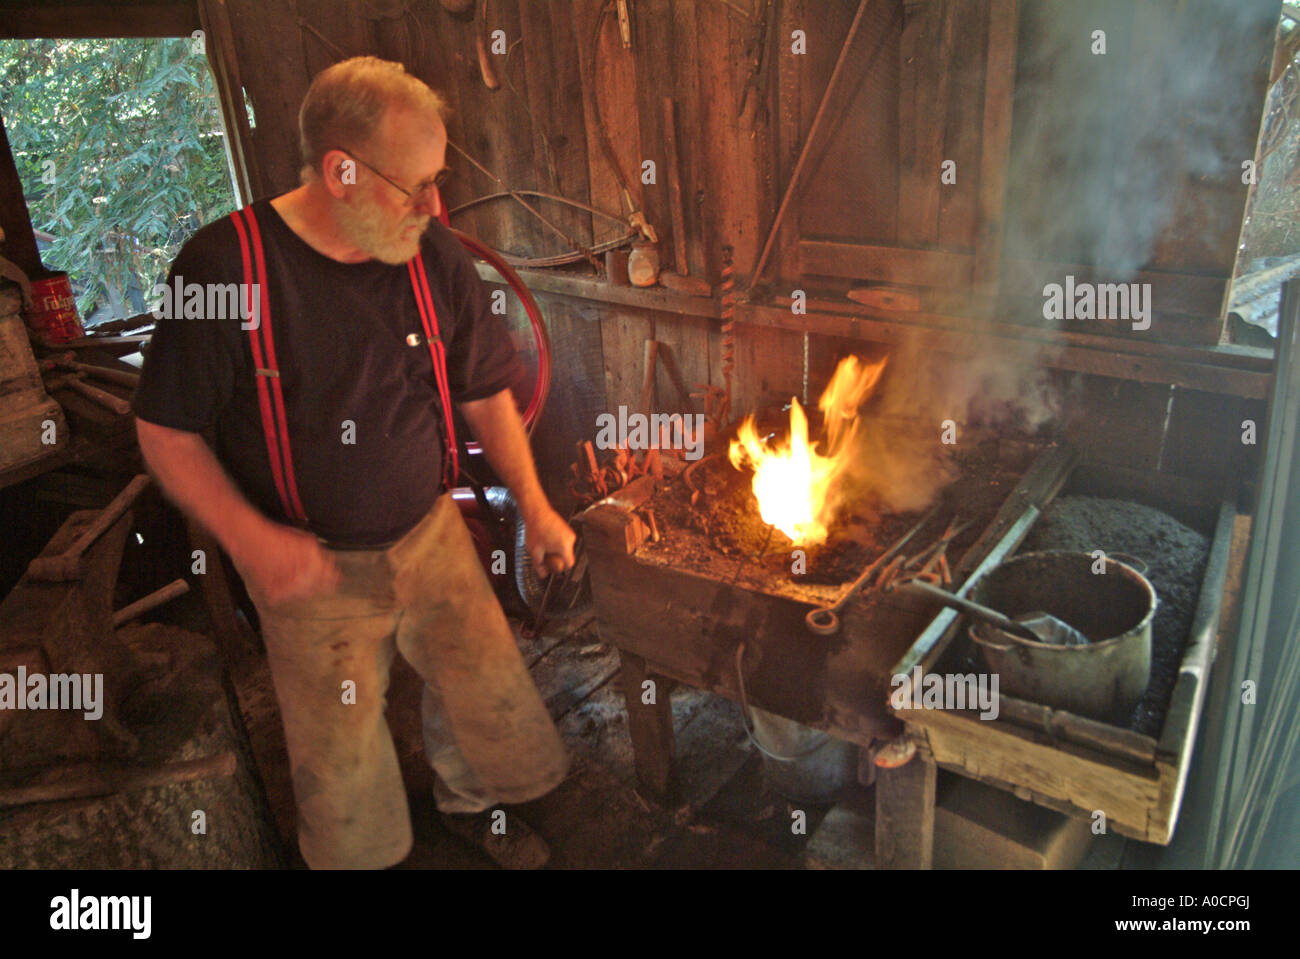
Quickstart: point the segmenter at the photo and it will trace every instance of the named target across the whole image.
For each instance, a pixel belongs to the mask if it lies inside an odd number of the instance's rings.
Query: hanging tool
[[[721,294],[721,335],[722,372],[724,383],[718,416],[719,429],[725,428],[730,421],[732,410],[732,375],[735,365],[735,312],[733,247],[726,245],[722,249]]]
[[[492,62],[488,44],[488,0],[481,0],[476,38],[477,57],[482,81],[489,90],[496,90],[500,88],[501,84]]]

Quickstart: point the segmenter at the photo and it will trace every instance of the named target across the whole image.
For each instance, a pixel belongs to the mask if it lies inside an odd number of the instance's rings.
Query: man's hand
[[[256,604],[271,607],[286,602],[331,594],[337,588],[340,574],[332,556],[311,533],[280,524],[267,522],[253,537],[243,540],[231,557]]]
[[[492,467],[513,493],[526,528],[525,545],[538,577],[573,568],[575,533],[549,503],[538,481],[527,438],[512,393],[506,389],[486,398],[462,403],[461,409],[473,432],[481,444]]]
[[[534,515],[525,516],[525,546],[538,577],[544,579],[552,572],[560,572],[572,568],[575,562],[573,547],[577,536],[564,519],[547,503],[544,509],[537,510]]]

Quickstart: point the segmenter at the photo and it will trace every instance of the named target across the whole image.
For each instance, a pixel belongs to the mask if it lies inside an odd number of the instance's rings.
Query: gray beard
[[[431,218],[424,215],[411,215],[403,219],[395,231],[379,210],[364,202],[355,205],[341,204],[336,208],[336,220],[348,241],[375,259],[391,265],[400,265],[413,258],[419,250],[420,240]],[[420,226],[419,232],[409,239],[402,238],[402,234],[409,226]]]

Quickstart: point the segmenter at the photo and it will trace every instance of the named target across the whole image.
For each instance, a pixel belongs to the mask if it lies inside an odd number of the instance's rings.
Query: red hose
[[[498,272],[520,299],[530,320],[538,351],[537,378],[532,397],[522,415],[523,424],[530,435],[545,405],[549,392],[551,373],[551,355],[549,338],[542,313],[531,292],[512,267],[493,250],[476,239],[458,230],[448,227],[451,231],[470,252],[486,262]]]

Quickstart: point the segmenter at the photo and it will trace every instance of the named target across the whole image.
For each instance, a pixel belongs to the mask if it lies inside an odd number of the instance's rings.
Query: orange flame
[[[809,442],[807,417],[797,400],[792,398],[789,442],[770,445],[759,436],[752,414],[744,420],[729,448],[729,459],[735,468],[753,467],[754,475],[752,485],[763,521],[781,530],[797,545],[815,545],[825,541],[835,509],[835,485],[850,463],[859,407],[873,391],[886,365],[886,359],[870,365],[853,355],[842,359],[818,403],[824,415],[824,453]]]

